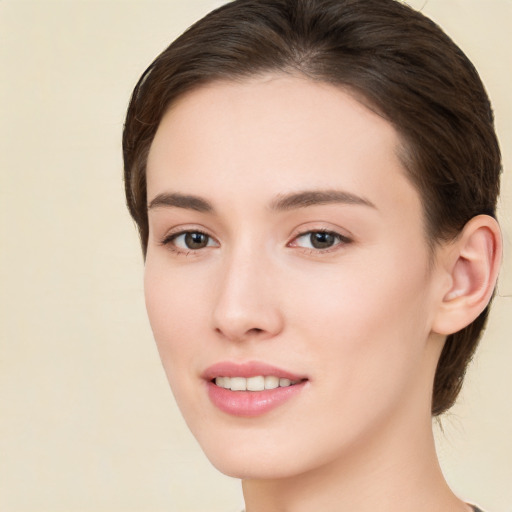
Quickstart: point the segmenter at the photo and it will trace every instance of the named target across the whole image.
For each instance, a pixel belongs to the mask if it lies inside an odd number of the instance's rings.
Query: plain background
[[[141,72],[166,45],[195,20],[222,3],[209,0],[126,1],[0,0],[0,198],[1,202],[0,305],[0,510],[4,512],[238,511],[242,504],[239,482],[219,474],[209,464],[184,425],[165,380],[145,315],[142,287],[143,266],[135,228],[124,206],[120,139],[124,114],[131,91]],[[465,389],[456,407],[442,419],[444,434],[436,426],[441,462],[449,481],[458,494],[494,512],[512,511],[512,371],[512,297],[511,239],[512,228],[512,0],[432,0],[411,2],[443,26],[476,64],[493,100],[504,159],[503,191],[499,213],[505,236],[505,263],[489,327],[467,378]]]

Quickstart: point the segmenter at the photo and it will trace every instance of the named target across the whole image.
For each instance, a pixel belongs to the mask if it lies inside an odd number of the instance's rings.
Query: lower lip
[[[255,417],[266,413],[278,407],[294,397],[304,388],[306,381],[286,387],[279,387],[274,389],[259,391],[232,391],[218,386],[211,382],[207,383],[209,397],[213,404],[222,411],[233,416],[248,417]]]

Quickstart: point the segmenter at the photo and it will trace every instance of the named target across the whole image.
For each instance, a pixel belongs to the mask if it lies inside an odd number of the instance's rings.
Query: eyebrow
[[[310,190],[302,191],[286,194],[281,194],[272,202],[270,206],[272,210],[282,211],[319,205],[337,203],[345,204],[362,205],[373,208],[377,208],[370,200],[352,193],[340,190],[332,189],[327,190]]]
[[[368,206],[376,209],[376,206],[369,200],[365,198],[349,192],[333,189],[326,190],[310,190],[295,192],[284,194],[279,194],[269,205],[271,210],[276,211],[284,211],[320,205],[337,203]],[[203,213],[213,213],[215,210],[212,204],[205,199],[198,196],[178,193],[160,193],[148,204],[148,210],[163,207],[173,207],[193,210]]]
[[[149,210],[161,207],[174,207],[194,210],[196,211],[205,213],[214,211],[213,205],[209,202],[201,197],[190,195],[186,195],[178,193],[163,193],[158,195],[148,204],[148,210]]]

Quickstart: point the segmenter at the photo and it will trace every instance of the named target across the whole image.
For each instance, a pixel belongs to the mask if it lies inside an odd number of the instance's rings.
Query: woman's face
[[[432,380],[442,340],[430,332],[440,291],[440,279],[427,247],[419,195],[409,181],[397,155],[399,140],[392,126],[341,89],[295,77],[269,76],[240,83],[215,83],[191,92],[180,100],[165,114],[150,150],[147,172],[150,233],[145,272],[145,293],[150,322],[171,387],[187,423],[211,461],[224,473],[243,478],[264,478],[290,476],[349,460],[366,447],[387,446],[429,419]]]

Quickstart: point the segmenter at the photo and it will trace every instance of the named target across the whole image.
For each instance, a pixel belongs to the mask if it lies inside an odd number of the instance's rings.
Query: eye
[[[338,233],[330,231],[316,230],[318,231],[309,231],[299,235],[294,240],[291,245],[313,250],[324,251],[335,247],[342,244],[350,243],[351,240],[344,236]]]
[[[178,252],[182,252],[199,250],[208,247],[216,247],[218,245],[211,236],[203,232],[190,230],[191,231],[183,231],[178,233],[172,234],[164,239],[162,242],[163,245],[168,245]]]

